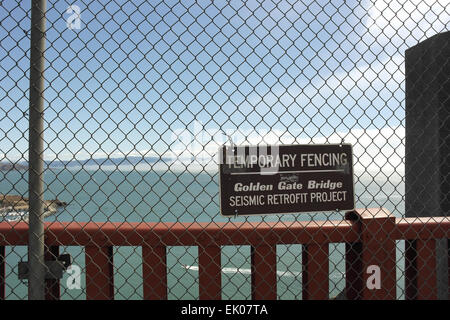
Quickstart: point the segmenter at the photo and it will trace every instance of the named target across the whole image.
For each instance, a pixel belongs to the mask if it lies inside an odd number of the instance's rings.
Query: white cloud
[[[265,131],[241,130],[234,132],[228,132],[236,145],[246,145],[297,144],[335,144],[344,141],[353,145],[354,161],[354,172],[359,175],[365,172],[375,174],[382,173],[388,175],[394,172],[404,175],[404,164],[405,150],[404,146],[405,136],[404,127],[400,126],[395,128],[385,127],[380,130],[376,129],[365,130],[361,129],[353,129],[346,132],[336,132],[328,136],[319,136],[311,138],[297,138],[299,132],[291,132],[274,129]],[[158,163],[152,169],[179,171],[185,170],[199,172],[203,171],[214,172],[218,170],[218,161],[217,152],[224,143],[230,144],[225,137],[209,133],[206,129],[202,134],[197,136],[193,149],[185,148],[174,160],[170,165]],[[185,153],[192,156],[184,158]]]
[[[416,41],[443,31],[450,25],[450,12],[448,0],[402,0],[373,0],[368,9],[368,13],[369,17],[367,26],[371,35],[376,38],[379,44],[390,42],[394,45],[401,46],[406,38],[411,38],[412,41]]]

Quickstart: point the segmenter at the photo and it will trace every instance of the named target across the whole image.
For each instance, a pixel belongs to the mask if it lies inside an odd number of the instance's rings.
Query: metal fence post
[[[43,110],[44,99],[43,97],[44,87],[44,75],[45,27],[46,21],[45,17],[46,5],[46,0],[32,0],[31,7],[31,37],[30,60],[30,87],[29,120],[29,236],[28,253],[29,279],[28,296],[30,300],[43,300],[45,297],[45,272],[44,249],[43,200]]]

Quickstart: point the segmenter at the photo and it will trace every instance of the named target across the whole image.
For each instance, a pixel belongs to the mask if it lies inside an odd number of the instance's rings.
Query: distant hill
[[[153,164],[159,161],[169,162],[172,160],[167,157],[148,157],[130,156],[125,157],[109,158],[94,158],[82,160],[78,160],[76,159],[67,161],[55,160],[49,161],[45,161],[45,166],[49,168],[58,168],[88,166],[110,166],[129,165],[133,166],[139,164]]]
[[[0,163],[0,171],[20,170],[26,170],[28,169],[28,165],[27,164],[19,163]]]
[[[130,156],[126,157],[106,158],[94,158],[82,160],[73,159],[73,160],[64,161],[58,160],[44,161],[44,168],[66,168],[88,166],[118,166],[129,165],[134,166],[140,164],[153,164],[159,161],[167,162],[171,162],[173,160],[168,157],[149,157]],[[21,170],[28,170],[28,163],[24,161],[18,163],[14,163],[0,162],[0,171]]]

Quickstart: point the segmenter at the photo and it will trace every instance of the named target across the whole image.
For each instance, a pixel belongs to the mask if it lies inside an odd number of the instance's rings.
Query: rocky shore
[[[10,221],[21,220],[28,221],[29,199],[20,195],[16,195],[0,194],[0,214],[5,220]],[[44,200],[44,217],[46,217],[55,214],[59,208],[67,206],[67,203],[57,199],[52,200]]]

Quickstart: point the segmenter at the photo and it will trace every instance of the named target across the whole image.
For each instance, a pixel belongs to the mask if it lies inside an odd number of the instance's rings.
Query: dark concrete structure
[[[406,81],[406,125],[405,200],[407,217],[423,217],[448,216],[450,208],[450,31],[433,36],[406,51],[405,65]],[[443,239],[437,242],[438,260],[438,283],[442,284],[438,294],[439,298],[448,298],[447,262],[447,239]]]

